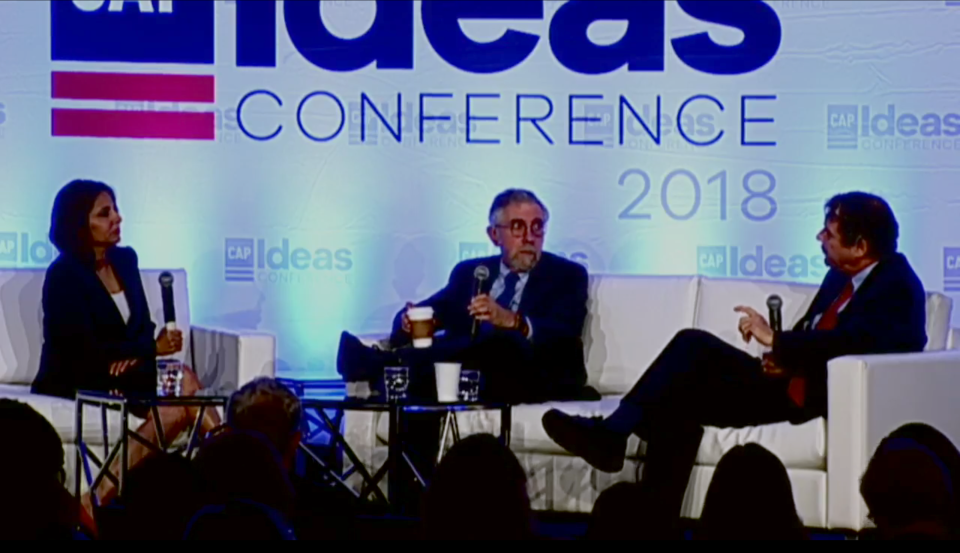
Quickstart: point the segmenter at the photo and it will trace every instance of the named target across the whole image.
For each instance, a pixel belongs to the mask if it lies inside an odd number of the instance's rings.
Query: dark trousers
[[[787,380],[771,378],[763,374],[761,361],[704,331],[690,329],[681,331],[674,337],[633,388],[622,400],[621,408],[636,415],[635,433],[648,442],[643,479],[655,488],[664,512],[679,514],[690,473],[694,465],[703,433],[703,426],[738,427],[760,425],[789,420],[797,414],[786,392]]]

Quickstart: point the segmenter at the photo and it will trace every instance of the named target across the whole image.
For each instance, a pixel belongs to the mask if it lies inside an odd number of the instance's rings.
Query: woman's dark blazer
[[[43,325],[43,342],[39,373],[31,387],[34,393],[56,396],[73,399],[78,390],[118,390],[128,393],[148,393],[156,388],[156,356],[155,325],[152,321],[140,276],[137,253],[129,247],[113,247],[107,254],[116,275],[123,287],[130,310],[129,322],[124,321],[113,299],[91,266],[70,255],[62,254],[48,267],[42,293]],[[109,376],[110,363],[137,358],[140,363],[119,378]]]

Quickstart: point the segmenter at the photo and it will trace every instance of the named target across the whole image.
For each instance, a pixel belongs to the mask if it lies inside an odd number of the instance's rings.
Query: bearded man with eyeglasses
[[[515,403],[554,400],[599,398],[586,384],[582,336],[587,310],[588,275],[583,266],[542,250],[550,212],[534,193],[520,189],[509,189],[499,194],[493,201],[489,214],[488,238],[501,250],[499,255],[460,262],[453,270],[447,286],[416,306],[431,306],[434,310],[437,328],[444,331],[441,350],[454,357],[462,358],[465,369],[474,368],[484,373],[483,394],[487,400],[501,400]],[[405,310],[396,315],[391,341],[393,348],[410,344],[410,324]],[[476,275],[482,265],[490,275],[481,281],[478,292]]]

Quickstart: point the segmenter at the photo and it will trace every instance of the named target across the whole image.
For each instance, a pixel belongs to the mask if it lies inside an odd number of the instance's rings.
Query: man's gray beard
[[[511,268],[518,272],[529,272],[534,268],[541,258],[542,254],[536,255],[531,260],[528,267],[522,254],[518,254],[513,258],[511,260]]]

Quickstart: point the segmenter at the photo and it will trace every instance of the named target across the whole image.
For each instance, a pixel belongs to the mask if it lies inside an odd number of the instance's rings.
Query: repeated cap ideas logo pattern
[[[345,248],[336,249],[318,248],[312,250],[301,247],[292,247],[289,238],[282,238],[277,246],[268,246],[267,239],[239,238],[226,238],[224,246],[224,279],[228,282],[255,282],[258,272],[323,271],[336,271],[343,272],[350,271],[354,267],[353,252]]]
[[[487,242],[459,242],[459,254],[458,259],[461,261],[486,257],[493,255],[491,245]]]
[[[873,150],[890,149],[904,149],[914,147],[930,149],[956,150],[960,148],[960,112],[939,113],[933,111],[921,112],[902,111],[896,104],[888,104],[882,109],[876,109],[869,105],[843,104],[829,104],[827,108],[827,149],[857,150],[862,146]]]
[[[380,117],[386,120],[400,122],[395,126],[401,133],[410,135],[422,128],[424,134],[431,135],[430,143],[434,145],[447,143],[449,138],[453,138],[455,143],[456,135],[468,135],[468,130],[477,133],[478,124],[468,120],[468,113],[464,111],[457,112],[450,110],[445,110],[435,114],[438,119],[421,122],[418,121],[419,114],[412,101],[406,101],[399,110],[394,110],[387,102],[382,102],[378,108],[365,102],[348,102],[347,107],[347,128],[350,145],[376,146],[380,144],[390,144],[389,136],[395,133],[394,127],[381,121]],[[365,114],[368,109],[375,111],[376,116],[369,117]]]
[[[55,254],[55,249],[50,243],[43,239],[39,240],[33,239],[28,232],[0,232],[0,263],[8,265],[28,265],[43,266],[50,263],[53,259]]]
[[[945,247],[943,251],[943,267],[944,291],[949,292],[960,292],[960,247]]]
[[[735,246],[724,246],[697,246],[697,274],[718,277],[762,277],[802,279],[811,277],[818,278],[825,274],[825,267],[822,254],[812,256],[801,254],[786,255],[766,252],[763,246],[757,246],[752,250]]]
[[[0,235],[0,262],[9,263],[16,263],[18,259],[18,252],[17,245],[18,237],[17,233],[9,232],[2,232]]]
[[[858,149],[858,105],[827,105],[827,149]]]
[[[714,143],[722,131],[713,113],[704,113],[697,109],[716,109],[719,101],[708,94],[691,97],[699,101],[694,108],[687,111],[680,109],[674,114],[664,113],[659,102],[654,106],[648,103],[636,107],[639,117],[624,117],[620,122],[620,112],[624,107],[611,104],[586,104],[583,108],[585,125],[583,134],[586,139],[600,139],[604,147],[613,147],[615,139],[627,137],[631,144],[644,135],[656,136],[657,140],[668,139],[672,135],[689,145],[705,145]],[[652,130],[644,127],[653,121],[657,121]],[[650,133],[656,128],[656,134]]]

